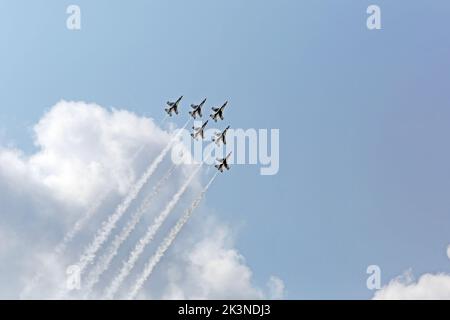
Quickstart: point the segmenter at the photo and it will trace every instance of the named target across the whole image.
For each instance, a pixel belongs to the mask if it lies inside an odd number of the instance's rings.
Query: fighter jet
[[[219,108],[214,107],[212,108],[213,112],[210,116],[216,123],[218,119],[219,117],[222,121],[224,119],[223,114],[224,109],[226,106],[228,102],[227,100],[223,105]]]
[[[205,103],[207,99],[205,98],[199,105],[191,104],[191,108],[195,109],[193,111],[189,111],[189,114],[195,119],[196,119],[196,115],[199,115],[197,116],[202,117],[202,114],[201,109]]]
[[[178,108],[179,104],[183,97],[182,95],[176,102],[172,102],[168,101],[167,104],[170,107],[165,109],[165,111],[169,114],[167,115],[172,116],[172,112],[176,112],[174,113],[178,115]]]
[[[192,128],[194,131],[194,133],[191,133],[192,139],[193,137],[196,141],[199,135],[200,136],[202,140],[204,137],[204,130],[208,122],[207,120],[202,126],[198,128],[192,127]]]
[[[232,152],[230,152],[227,156],[227,157],[222,159],[218,159],[216,160],[220,163],[214,166],[221,172],[223,172],[225,167],[228,170],[230,170],[230,168],[227,161],[228,161],[229,157],[231,156]]]
[[[226,134],[230,127],[229,125],[224,131],[220,133],[216,133],[216,137],[211,139],[213,140],[212,141],[219,145],[222,140],[223,144],[226,144]]]

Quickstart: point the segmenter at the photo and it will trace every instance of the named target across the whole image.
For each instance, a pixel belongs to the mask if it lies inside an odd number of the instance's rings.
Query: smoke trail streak
[[[111,190],[104,193],[97,199],[93,205],[80,220],[78,220],[70,231],[66,235],[62,241],[55,249],[55,254],[59,256],[63,254],[67,248],[67,246],[71,241],[81,230],[90,218],[96,213],[98,209],[104,201]]]
[[[104,222],[102,227],[98,232],[91,244],[80,258],[78,266],[81,273],[91,261],[95,258],[95,254],[106,240],[120,218],[128,208],[131,203],[137,196],[139,192],[157,168],[178,138],[181,133],[181,129],[170,141],[162,151],[146,170],[146,171],[132,188],[119,206],[117,207],[115,212],[110,216],[106,222]],[[187,126],[188,122],[187,121],[183,129]]]
[[[172,228],[167,236],[160,245],[157,249],[155,253],[149,260],[147,264],[145,265],[144,270],[138,278],[136,282],[128,296],[128,299],[134,299],[144,284],[152,273],[155,267],[163,257],[165,253],[170,247],[173,242],[177,236],[189,219],[194,211],[199,205],[204,197],[207,191],[217,176],[218,172],[216,172],[209,182],[204,188],[198,197],[194,201],[189,209],[185,213],[178,221],[176,225]]]
[[[97,199],[84,216],[77,221],[72,229],[66,235],[62,241],[55,249],[55,254],[59,256],[63,254],[67,248],[67,246],[72,240],[81,230],[87,222],[97,211],[108,195],[112,190],[110,187],[109,189],[102,193],[102,195]],[[133,155],[129,163],[133,163],[143,150],[146,146],[141,146]]]
[[[86,214],[76,222],[73,228],[66,234],[61,242],[56,246],[52,255],[55,259],[64,253],[68,245],[72,240],[80,231],[89,219],[95,214],[97,210],[103,202],[109,192],[105,192],[102,196],[98,198],[88,211],[86,211]],[[42,271],[34,276],[23,290],[20,295],[21,299],[25,299],[26,296],[31,293],[35,286],[38,285],[44,275]]]
[[[112,299],[121,285],[133,268],[142,253],[146,247],[153,239],[158,230],[174,208],[188,187],[193,178],[203,165],[201,163],[189,177],[185,183],[181,187],[164,209],[155,219],[153,223],[148,228],[146,233],[138,242],[133,250],[130,254],[128,260],[123,265],[118,275],[113,280],[109,287],[105,291],[105,299]]]
[[[80,219],[76,221],[74,225],[70,231],[65,235],[63,239],[55,248],[52,255],[55,260],[60,256],[64,254],[67,248],[70,243],[78,234],[83,228],[88,221],[97,213],[99,208],[112,190],[112,188],[110,188],[103,192],[95,201]],[[24,299],[29,294],[40,281],[44,275],[42,270],[36,274],[32,279],[22,291],[19,298]],[[129,163],[133,163],[143,150],[145,146],[141,146],[134,154],[131,159]]]
[[[165,123],[168,118],[168,115],[166,114],[163,119],[160,120],[159,125],[160,126],[161,126]]]
[[[99,280],[101,276],[109,267],[112,260],[116,256],[121,245],[124,243],[140,221],[144,214],[149,208],[156,195],[157,195],[176,169],[177,165],[173,165],[158,182],[144,200],[128,222],[121,231],[119,235],[116,236],[105,254],[101,257],[99,261],[90,272],[85,282],[86,293],[83,298],[87,298],[92,292],[94,286]]]
[[[187,126],[190,121],[190,118],[185,124],[182,129],[178,130],[177,134],[173,136],[167,145],[153,161],[141,177],[133,186],[123,201],[116,209],[113,214],[108,217],[107,221],[103,222],[101,227],[97,232],[93,240],[85,250],[81,256],[77,264],[81,276],[86,268],[95,258],[97,252],[108,238],[115,227],[117,222],[121,218],[138,194],[142,188],[155,171],[166,155],[170,150],[181,134],[183,129]],[[64,290],[63,296],[68,291]]]

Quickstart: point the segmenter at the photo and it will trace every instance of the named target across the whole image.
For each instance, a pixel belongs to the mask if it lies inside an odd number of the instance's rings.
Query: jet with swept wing
[[[220,108],[218,107],[214,107],[212,108],[213,112],[210,116],[216,123],[219,118],[222,120],[224,119],[223,112],[228,103],[228,101],[226,101]]]
[[[229,131],[230,126],[228,126],[224,131],[220,133],[215,133],[216,137],[212,138],[212,141],[216,143],[218,145],[219,145],[221,141],[224,144],[226,144],[226,136],[228,129]]]
[[[197,128],[193,127],[192,128],[194,131],[194,133],[191,133],[192,139],[193,137],[196,141],[199,136],[200,136],[202,140],[204,137],[204,130],[208,122],[207,120],[202,126]]]
[[[225,170],[223,169],[230,170],[230,168],[228,164],[228,160],[232,153],[231,151],[227,156],[226,158],[221,159],[217,159],[218,163],[219,162],[217,165],[214,166],[221,172],[222,172]]]
[[[169,116],[172,116],[173,111],[174,112],[178,115],[178,110],[179,104],[183,97],[182,95],[176,102],[172,102],[168,101],[167,104],[168,108],[165,108],[165,110]]]
[[[205,98],[201,103],[197,105],[193,104],[191,104],[192,111],[189,111],[189,113],[195,120],[197,115],[200,117],[202,117],[202,113],[201,110],[207,99]]]

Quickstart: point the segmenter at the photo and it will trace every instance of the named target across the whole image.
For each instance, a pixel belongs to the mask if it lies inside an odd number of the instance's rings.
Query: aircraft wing
[[[200,108],[198,111],[199,116],[202,117],[202,113]]]
[[[226,143],[226,138],[224,134],[222,137],[222,140],[225,145]]]

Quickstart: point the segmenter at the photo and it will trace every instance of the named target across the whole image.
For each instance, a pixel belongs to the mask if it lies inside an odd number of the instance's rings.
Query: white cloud
[[[450,274],[423,274],[416,282],[414,279],[410,271],[407,271],[404,275],[393,280],[386,286],[376,292],[374,296],[374,300],[446,300],[450,299]]]
[[[52,276],[34,292],[33,298],[53,298],[56,288],[65,282],[65,267],[77,260],[82,250],[91,239],[94,231],[120,201],[131,184],[168,141],[170,134],[162,130],[150,119],[139,117],[131,112],[120,110],[107,110],[95,104],[61,101],[49,110],[34,128],[36,152],[28,156],[19,150],[0,146],[0,200],[2,204],[0,234],[0,258],[1,264],[0,283],[7,283],[0,290],[0,298],[17,298],[22,289],[44,262],[48,265],[46,275]],[[138,297],[173,298],[281,298],[284,293],[284,284],[278,278],[272,277],[268,282],[269,292],[265,292],[253,283],[251,270],[245,263],[245,259],[233,246],[233,233],[220,222],[197,219],[186,235],[175,242],[175,246],[161,263],[170,267],[156,270],[152,281],[159,285],[147,287]],[[112,191],[107,201],[103,203],[98,215],[72,243],[66,255],[55,261],[49,255],[71,226],[86,210],[103,191],[108,189]],[[173,177],[160,200],[154,203],[155,211],[164,203],[189,170],[186,166]],[[125,249],[121,251],[113,268],[100,285],[104,286],[122,260],[129,254]],[[190,193],[195,194],[201,187],[200,177],[190,188]],[[142,145],[146,145],[145,151],[135,161],[131,161]],[[128,248],[133,245],[140,234],[136,235],[123,247]],[[150,212],[147,223],[156,212]]]
[[[111,183],[122,191],[126,190],[130,182],[129,174],[126,169],[129,164],[130,157],[137,148],[144,143],[151,148],[155,149],[167,142],[168,134],[157,128],[151,119],[141,118],[129,112],[115,109],[112,113],[97,105],[77,102],[68,102],[62,101],[52,108],[35,127],[35,144],[41,151],[28,159],[29,168],[34,177],[55,192],[58,197],[65,201],[74,201],[84,203],[91,202],[97,191]]]
[[[448,245],[447,250],[447,256],[450,260],[450,245]]]
[[[285,295],[284,284],[279,278],[271,276],[267,284],[268,290],[264,291],[252,283],[252,270],[245,264],[245,259],[233,246],[233,239],[231,230],[225,225],[210,221],[206,223],[209,229],[200,241],[194,244],[193,248],[184,254],[178,254],[178,257],[166,265],[168,282],[163,291],[162,298],[167,299],[280,299]],[[175,249],[180,253],[185,249],[181,246]]]
[[[124,192],[134,177],[129,175],[128,167],[133,151],[137,150],[139,146],[146,142],[150,148],[157,148],[168,139],[168,134],[156,128],[152,120],[138,117],[128,111],[116,111],[110,112],[94,104],[60,101],[34,127],[35,135],[34,139],[38,152],[28,157],[18,150],[4,149],[0,155],[0,167],[5,175],[11,180],[20,179],[47,189],[51,196],[66,204],[85,205],[91,202],[99,190],[110,186]]]
[[[271,276],[268,283],[269,291],[270,295],[268,296],[272,299],[283,299],[285,294],[285,285],[283,281],[279,278],[275,276]]]
[[[163,298],[176,299],[181,297],[189,299],[205,299],[209,298],[216,299],[246,298],[255,299],[262,298],[263,294],[260,290],[252,286],[251,282],[252,272],[245,264],[244,258],[234,249],[229,247],[227,243],[230,239],[228,239],[229,231],[223,225],[215,228],[214,233],[208,236],[195,245],[191,251],[185,255],[181,263],[186,267],[182,268],[172,266],[169,276],[169,287],[167,292]]]
[[[16,247],[17,243],[17,239],[16,235],[9,230],[5,228],[1,228],[3,229],[0,229],[0,257],[6,254],[10,248]]]

